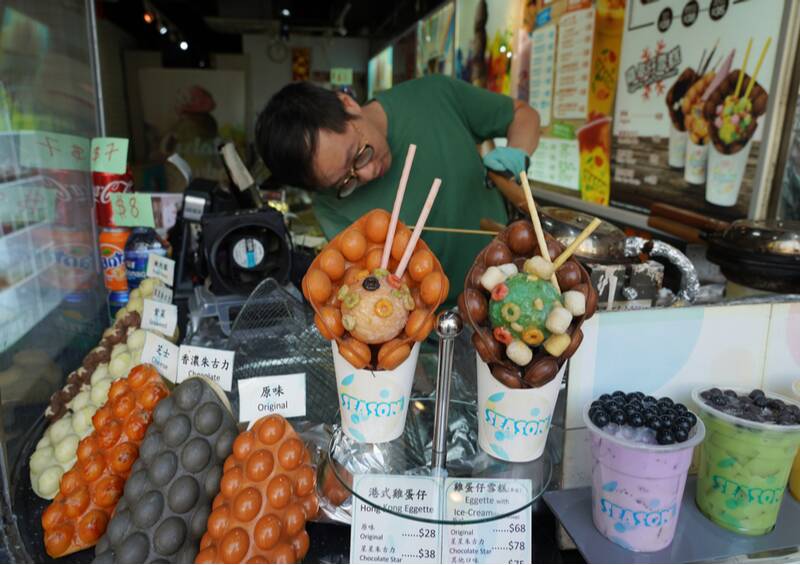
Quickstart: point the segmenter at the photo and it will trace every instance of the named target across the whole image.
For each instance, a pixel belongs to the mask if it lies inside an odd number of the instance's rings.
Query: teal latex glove
[[[485,167],[493,171],[513,178],[518,181],[520,180],[519,175],[522,170],[527,171],[529,164],[529,157],[524,151],[518,148],[510,147],[498,147],[487,153],[483,158],[483,162]]]

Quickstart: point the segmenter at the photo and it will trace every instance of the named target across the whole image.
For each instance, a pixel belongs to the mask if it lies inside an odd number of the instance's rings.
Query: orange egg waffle
[[[306,521],[315,517],[320,507],[316,494],[316,471],[310,464],[310,456],[304,444],[287,421],[279,415],[270,415],[258,420],[251,430],[241,433],[234,442],[232,455],[226,460],[219,493],[214,500],[207,531],[201,541],[195,563],[298,563],[306,554],[309,547],[309,537],[305,529]]]
[[[365,214],[331,241],[314,261],[303,280],[302,291],[316,313],[315,322],[323,337],[337,342],[341,355],[356,369],[371,368],[379,370],[391,370],[400,365],[409,355],[414,342],[422,342],[433,329],[436,311],[449,294],[449,282],[440,263],[422,239],[416,243],[407,268],[399,280],[391,280],[405,252],[412,233],[404,224],[398,222],[392,245],[387,272],[381,272],[381,262],[390,222],[390,214],[378,208]],[[389,281],[395,288],[400,305],[405,298],[408,305],[407,319],[396,336],[382,343],[369,344],[346,329],[343,317],[349,314],[351,304],[344,304],[349,295],[342,290],[352,290],[372,276]],[[379,300],[375,306],[375,317],[389,316],[395,305],[386,300]]]
[[[53,558],[61,557],[95,545],[105,531],[117,503],[122,495],[125,482],[139,453],[139,447],[151,422],[153,410],[160,400],[169,394],[157,371],[151,365],[139,365],[132,369],[127,378],[118,380],[111,385],[106,404],[93,415],[94,431],[80,442],[74,467],[62,477],[59,493],[42,515],[46,552]]]

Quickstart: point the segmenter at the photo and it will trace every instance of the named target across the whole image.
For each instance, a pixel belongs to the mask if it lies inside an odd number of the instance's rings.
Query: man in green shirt
[[[399,219],[410,225],[417,220],[434,177],[442,178],[441,188],[426,225],[432,227],[477,229],[482,218],[508,222],[502,195],[485,187],[485,167],[515,177],[528,166],[528,157],[536,148],[539,137],[539,114],[523,102],[471,86],[465,82],[436,74],[400,84],[376,95],[375,99],[361,107],[347,94],[331,92],[307,83],[291,83],[272,97],[256,123],[256,145],[265,163],[278,181],[315,190],[314,209],[326,237],[331,238],[374,207],[391,211],[409,144],[416,144],[417,148]],[[462,289],[464,278],[476,255],[490,241],[487,236],[446,233],[423,232],[423,237],[442,264],[451,281],[450,304]],[[507,137],[507,146],[494,149],[482,159],[475,145],[496,137]]]

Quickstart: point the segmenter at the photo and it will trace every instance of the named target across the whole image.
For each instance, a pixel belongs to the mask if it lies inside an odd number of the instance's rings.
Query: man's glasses
[[[354,158],[348,174],[336,185],[338,198],[344,198],[350,195],[358,186],[359,181],[356,172],[369,164],[374,155],[374,150],[372,146],[368,144],[364,144],[357,152]],[[357,126],[354,123],[353,126],[363,139],[363,135]]]

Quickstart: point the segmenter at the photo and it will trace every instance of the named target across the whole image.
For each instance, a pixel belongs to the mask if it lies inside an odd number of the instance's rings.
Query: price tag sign
[[[90,166],[90,139],[81,137],[42,131],[20,132],[20,163],[23,167],[88,171]]]
[[[238,381],[239,399],[239,422],[253,422],[265,415],[272,413],[277,413],[287,418],[306,416],[306,374],[302,373],[283,375],[259,377]]]
[[[162,376],[173,383],[177,382],[177,368],[179,351],[178,347],[165,339],[151,332],[146,332],[145,341],[143,346],[141,359],[143,363],[148,363],[154,366]]]
[[[107,137],[108,138],[93,138],[91,141],[91,171],[119,174],[125,173],[127,168],[127,163],[128,147],[129,143],[128,139]]]
[[[127,227],[155,227],[151,195],[146,193],[116,193],[111,197],[112,209],[112,218],[116,225]]]
[[[175,261],[169,258],[151,252],[148,256],[148,260],[146,270],[146,276],[156,278],[158,279],[170,287],[172,287],[174,282],[174,277]]]
[[[141,329],[156,331],[166,336],[173,336],[177,324],[177,308],[175,305],[158,302],[151,299],[145,299],[144,301],[141,324]]]
[[[159,284],[155,286],[152,297],[152,300],[166,304],[171,304],[173,297],[173,292],[167,285]]]
[[[354,497],[353,501],[350,563],[441,563],[441,527],[433,524],[426,524],[396,516]],[[408,514],[436,519],[440,514],[440,480],[428,477],[400,476],[366,474],[354,476],[354,487],[359,495],[384,507]]]
[[[479,524],[443,526],[443,542],[442,561],[456,563],[531,563],[531,510],[527,508],[504,519]],[[531,495],[531,480],[491,479],[446,479],[444,490],[444,517],[448,520],[470,520],[489,515],[501,515],[527,505]]]
[[[224,390],[229,392],[232,388],[232,376],[235,352],[187,345],[180,345],[177,382],[180,383],[190,378],[202,376],[219,385]]]
[[[345,86],[353,84],[353,68],[332,68],[330,72],[330,80],[331,84],[336,86],[341,85]]]

